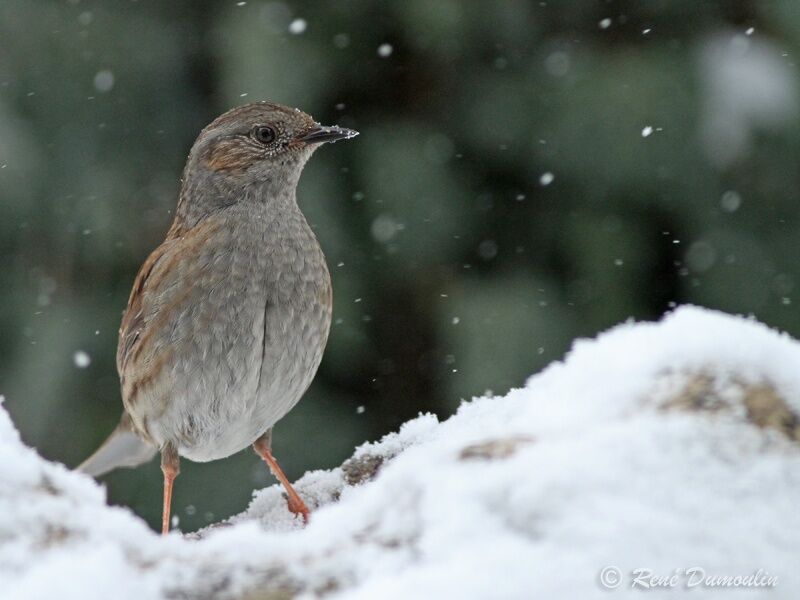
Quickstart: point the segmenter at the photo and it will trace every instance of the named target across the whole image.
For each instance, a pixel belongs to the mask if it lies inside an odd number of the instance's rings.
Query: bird
[[[252,446],[286,490],[288,509],[307,523],[310,511],[279,466],[271,451],[272,427],[299,402],[317,372],[328,337],[332,312],[332,291],[330,275],[321,246],[298,205],[295,190],[306,162],[321,145],[355,137],[359,132],[336,126],[323,126],[303,112],[268,100],[232,108],[203,128],[190,150],[183,173],[174,219],[163,242],[145,260],[136,277],[121,321],[116,358],[124,409],[118,425],[98,449],[77,468],[96,478],[115,468],[139,466],[160,452],[163,477],[162,535],[169,534],[173,483],[179,473],[180,457],[199,463],[221,459]]]

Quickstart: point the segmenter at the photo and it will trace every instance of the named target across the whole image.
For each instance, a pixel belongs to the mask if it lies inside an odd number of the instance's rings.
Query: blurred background
[[[463,400],[488,391],[503,393],[563,354],[577,336],[589,336],[628,318],[655,319],[677,303],[693,303],[757,317],[798,337],[800,105],[796,60],[800,49],[800,4],[793,0],[465,1],[222,1],[120,2],[7,0],[0,7],[0,392],[25,441],[45,456],[74,467],[98,445],[118,422],[121,403],[114,363],[118,326],[136,271],[169,227],[184,159],[198,131],[216,115],[238,104],[266,98],[302,108],[322,122],[357,128],[360,138],[317,152],[300,182],[299,199],[326,252],[334,280],[334,323],[322,368],[306,397],[275,430],[274,450],[290,476],[338,465],[362,442],[378,438],[424,410],[447,418]],[[184,531],[244,510],[253,489],[274,482],[252,451],[200,466],[184,461],[173,501]],[[161,474],[156,462],[105,477],[111,501],[130,507],[156,525],[161,508]]]

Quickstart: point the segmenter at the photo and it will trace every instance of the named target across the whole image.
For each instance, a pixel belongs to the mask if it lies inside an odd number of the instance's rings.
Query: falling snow
[[[386,243],[393,239],[401,228],[400,224],[392,217],[389,215],[383,214],[377,216],[373,221],[370,228],[371,234],[375,240],[381,243]]]
[[[726,212],[731,213],[736,212],[739,208],[742,202],[741,197],[736,191],[730,190],[724,192],[721,198],[720,203],[721,208]]]
[[[88,367],[91,363],[91,358],[89,354],[82,350],[74,352],[73,358],[73,362],[76,367],[80,369],[84,369]]]
[[[289,32],[294,35],[298,35],[304,33],[307,28],[307,21],[301,18],[297,18],[292,21],[289,26]]]
[[[97,72],[93,81],[94,86],[97,91],[103,93],[109,92],[113,88],[115,79],[112,71],[105,69]]]

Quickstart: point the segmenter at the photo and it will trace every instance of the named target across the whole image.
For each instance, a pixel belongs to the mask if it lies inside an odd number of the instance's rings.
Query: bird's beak
[[[295,139],[305,143],[318,143],[335,142],[340,140],[353,138],[359,134],[357,131],[336,126],[318,126],[304,132]]]

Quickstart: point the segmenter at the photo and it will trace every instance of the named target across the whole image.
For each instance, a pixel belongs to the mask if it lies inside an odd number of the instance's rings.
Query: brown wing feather
[[[164,327],[176,308],[190,296],[197,269],[201,266],[196,259],[198,253],[221,226],[221,220],[210,217],[186,231],[175,225],[171,228],[165,241],[150,254],[137,275],[120,328],[117,356],[117,366],[122,386],[123,402],[128,411],[134,405],[140,391],[154,382],[172,357],[170,349],[164,349],[154,356],[150,356],[154,341],[161,337]],[[167,302],[157,313],[152,311],[154,299]],[[178,290],[174,288],[175,274],[180,274],[182,283]],[[136,423],[142,434],[147,437],[146,423]],[[171,284],[173,287],[165,298],[165,291]]]
[[[135,279],[126,309],[123,315],[119,332],[119,338],[116,361],[119,375],[123,379],[125,366],[136,344],[145,325],[143,308],[142,304],[148,280],[157,264],[175,243],[175,239],[167,239],[150,254],[140,269]]]
[[[128,360],[144,326],[143,302],[145,289],[148,285],[149,279],[155,268],[161,260],[174,246],[180,242],[187,231],[184,223],[180,219],[176,218],[166,235],[165,239],[148,257],[140,268],[135,279],[120,326],[116,361],[119,377],[123,378],[124,368]]]

